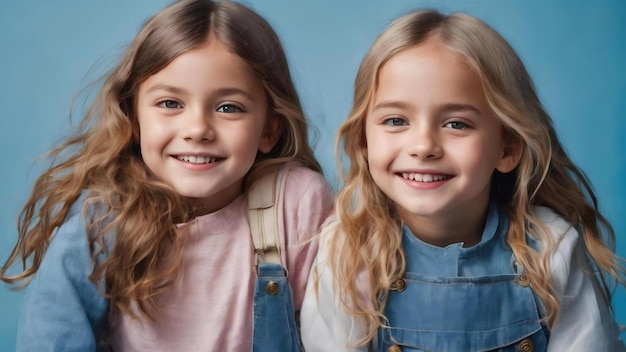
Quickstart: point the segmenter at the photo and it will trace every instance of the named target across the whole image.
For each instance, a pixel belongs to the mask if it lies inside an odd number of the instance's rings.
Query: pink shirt
[[[187,239],[181,272],[175,284],[155,300],[158,310],[153,321],[146,317],[135,320],[125,314],[112,320],[115,350],[130,351],[251,351],[253,315],[253,300],[256,275],[254,269],[255,261],[248,219],[246,195],[242,195],[225,207],[213,213],[202,216],[180,226],[181,232]],[[281,171],[287,173],[283,203],[277,206],[284,211],[278,214],[279,227],[285,235],[281,259],[288,269],[288,277],[292,290],[295,310],[299,311],[302,304],[308,274],[318,248],[317,239],[309,242],[317,233],[321,224],[331,212],[333,195],[322,175],[311,170],[291,163]]]

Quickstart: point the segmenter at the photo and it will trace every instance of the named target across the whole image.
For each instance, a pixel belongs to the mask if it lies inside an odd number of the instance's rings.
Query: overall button
[[[406,288],[406,280],[403,278],[401,278],[390,284],[390,290],[395,291],[403,292]]]
[[[525,338],[519,343],[518,347],[519,351],[524,352],[532,352],[534,347],[532,342],[530,338]]]
[[[530,282],[529,276],[525,274],[521,274],[517,279],[517,283],[521,286],[525,287],[529,286]]]
[[[395,345],[390,346],[387,351],[390,352],[400,352],[402,351],[400,347],[399,346],[394,344]]]
[[[270,281],[266,286],[266,293],[270,294],[271,295],[276,295],[278,292],[278,284],[272,281]]]

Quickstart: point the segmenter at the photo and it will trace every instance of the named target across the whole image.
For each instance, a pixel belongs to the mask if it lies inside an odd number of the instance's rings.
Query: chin
[[[427,205],[414,206],[408,206],[410,205],[404,206],[400,205],[400,208],[405,212],[410,215],[423,217],[424,216],[433,216],[437,215],[440,210],[440,209]]]
[[[200,192],[196,189],[197,190],[192,190],[176,189],[177,193],[182,197],[188,198],[191,199],[201,199],[206,198],[212,195],[212,192]]]

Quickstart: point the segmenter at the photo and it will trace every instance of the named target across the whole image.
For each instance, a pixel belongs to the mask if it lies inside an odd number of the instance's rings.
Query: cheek
[[[486,177],[490,177],[497,165],[502,155],[502,151],[501,147],[495,143],[476,147],[478,148],[466,148],[465,151],[464,156],[458,155],[470,167],[481,173]]]
[[[157,152],[158,154],[157,147],[152,142],[153,140],[142,135],[139,139],[139,149],[142,160],[143,159],[144,163],[150,170],[154,171],[155,162],[157,157]]]
[[[381,145],[383,142],[375,132],[368,129],[366,129],[365,134],[366,154],[369,162],[373,159],[378,159],[380,153]]]
[[[150,139],[146,136],[150,136],[152,132],[151,131],[151,125],[148,123],[143,119],[138,119],[137,122],[138,129],[136,134],[138,138],[138,142],[142,145],[148,141]]]
[[[368,140],[368,146],[367,151],[369,160],[380,165],[391,163],[401,155],[403,151],[403,143],[400,138],[402,136],[393,136],[381,134],[378,135],[374,134]]]
[[[155,143],[158,139],[155,135],[153,130],[149,128],[140,128],[139,138],[139,142],[142,155],[146,155],[148,153],[155,147]]]
[[[141,124],[139,131],[140,131],[138,140],[141,157],[148,168],[153,172],[158,172],[159,165],[161,162],[161,157],[163,156],[168,143],[171,139],[167,137],[165,130],[153,124]]]
[[[222,141],[227,142],[232,150],[233,155],[238,155],[241,157],[245,157],[245,159],[254,161],[256,158],[256,154],[259,148],[262,134],[259,128],[244,127],[242,130],[242,127],[231,126],[231,127],[225,127],[222,131],[221,137]]]
[[[175,124],[171,124],[161,121],[154,119],[149,121],[143,120],[139,120],[138,124],[139,128],[138,130],[139,140],[142,145],[146,143],[154,145],[161,143],[166,139],[170,139],[175,133]]]
[[[367,156],[368,168],[372,177],[376,177],[380,174],[384,174],[390,165],[393,159],[386,153],[382,151],[382,149],[375,146],[367,149]]]

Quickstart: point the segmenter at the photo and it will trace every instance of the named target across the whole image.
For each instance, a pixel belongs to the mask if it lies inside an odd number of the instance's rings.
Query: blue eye
[[[409,124],[404,119],[396,117],[392,117],[394,118],[389,118],[383,121],[384,126],[385,125],[396,126],[401,126]]]
[[[459,121],[453,121],[445,124],[444,127],[446,127],[454,129],[465,129],[469,127],[466,123]]]
[[[176,101],[167,99],[169,100],[164,100],[159,102],[157,105],[157,106],[162,107],[168,109],[178,109],[182,108],[182,105]]]
[[[232,113],[243,112],[243,109],[242,109],[235,105],[231,104],[225,104],[218,107],[217,112],[228,113]]]

